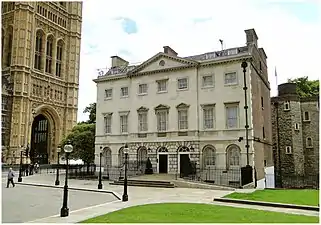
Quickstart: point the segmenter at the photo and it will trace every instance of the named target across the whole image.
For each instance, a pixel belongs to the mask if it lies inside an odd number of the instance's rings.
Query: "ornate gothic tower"
[[[2,161],[8,163],[18,163],[20,158],[20,151],[28,145],[30,152],[30,158],[31,162],[48,163],[53,163],[57,156],[56,149],[63,136],[70,131],[77,120],[79,77],[79,69],[81,34],[82,16],[82,2],[2,2],[2,113]]]

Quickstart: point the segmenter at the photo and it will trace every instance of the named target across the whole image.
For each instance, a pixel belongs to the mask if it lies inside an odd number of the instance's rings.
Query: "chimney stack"
[[[257,46],[258,37],[254,29],[247,29],[249,30],[245,30],[246,36],[246,43],[247,45],[254,44],[257,48],[258,44]]]
[[[172,56],[177,57],[178,53],[174,51],[171,47],[167,46],[164,46],[163,49],[164,49],[164,53],[169,55]]]
[[[112,68],[117,67],[124,66],[126,66],[130,63],[129,62],[125,60],[118,56],[111,56],[112,60]]]

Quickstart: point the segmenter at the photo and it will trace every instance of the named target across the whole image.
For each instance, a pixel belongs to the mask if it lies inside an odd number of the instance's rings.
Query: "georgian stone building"
[[[296,84],[292,83],[286,83],[278,86],[279,93],[277,97],[271,98],[272,112],[272,125],[273,143],[275,143],[274,157],[275,169],[275,179],[277,187],[283,186],[284,187],[298,183],[304,179],[297,179],[304,176],[306,181],[317,182],[316,178],[319,174],[319,96],[302,98],[299,97],[296,92]]]
[[[259,48],[257,42],[258,38],[254,29],[245,30],[246,38],[246,45],[238,47],[186,57],[182,57],[168,46],[164,46],[164,51],[160,52],[138,65],[132,66],[125,60],[117,56],[112,57],[112,67],[105,73],[94,80],[97,84],[97,111],[95,151],[97,155],[102,148],[106,163],[113,166],[121,165],[124,161],[123,147],[126,142],[129,147],[129,160],[138,162],[149,157],[151,161],[155,172],[175,174],[180,172],[182,163],[188,160],[196,163],[201,169],[210,168],[222,168],[226,170],[230,168],[239,168],[247,164],[247,156],[245,147],[245,119],[244,81],[241,63],[246,60],[248,64],[246,75],[248,89],[247,93],[249,110],[249,164],[256,167],[258,179],[264,179],[264,165],[272,165],[271,131],[270,86],[268,79],[266,56],[263,48]],[[221,170],[222,174],[217,174],[217,177],[229,174]],[[240,137],[244,137],[243,141],[238,141]]]
[[[7,163],[19,163],[20,157],[20,151],[28,146],[31,154],[29,159],[43,163],[51,163],[57,156],[56,149],[63,135],[72,129],[77,120],[80,48],[82,15],[82,2],[1,2],[2,12],[2,80],[2,160]]]

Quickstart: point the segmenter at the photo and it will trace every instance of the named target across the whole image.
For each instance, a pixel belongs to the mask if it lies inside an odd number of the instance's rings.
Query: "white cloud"
[[[111,1],[97,0],[93,1],[85,0],[83,6],[83,24],[79,104],[78,120],[86,120],[87,116],[82,113],[83,109],[90,103],[96,101],[96,87],[92,79],[97,77],[97,68],[109,67],[111,61],[110,56],[118,54],[132,63],[141,62],[161,51],[163,46],[169,45],[181,56],[185,56],[212,51],[220,49],[219,39],[223,39],[227,47],[245,46],[245,29],[254,28],[259,38],[259,46],[264,48],[268,57],[269,75],[272,88],[272,95],[276,94],[276,87],[274,73],[275,65],[277,69],[279,83],[286,82],[287,78],[308,76],[312,79],[318,79],[320,72],[320,60],[317,54],[321,52],[320,45],[321,36],[318,23],[307,24],[299,20],[295,15],[277,8],[277,4],[264,4],[264,8],[252,0],[235,0],[215,1],[197,0],[199,1],[165,0],[161,1],[125,0]],[[118,17],[126,17],[136,21],[139,33],[128,35],[122,29],[121,21],[112,20]],[[194,19],[213,18],[202,23],[194,23]],[[121,55],[126,50],[132,54]]]

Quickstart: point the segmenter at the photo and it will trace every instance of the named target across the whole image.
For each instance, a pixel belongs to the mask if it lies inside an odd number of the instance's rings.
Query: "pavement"
[[[169,202],[179,202],[202,203],[247,208],[312,216],[319,216],[318,212],[304,210],[288,209],[279,208],[228,203],[214,202],[212,199],[222,197],[232,192],[232,191],[201,189],[179,188],[158,188],[136,187],[128,186],[129,202],[123,202],[118,200],[111,194],[86,191],[69,191],[69,205],[70,213],[68,217],[60,217],[59,215],[62,202],[62,189],[43,187],[27,186],[18,184],[15,188],[3,189],[3,214],[2,222],[16,222],[21,221],[35,223],[74,223],[128,207],[145,204]],[[51,174],[38,174],[33,176],[23,177],[23,183],[52,186],[54,187],[55,175]],[[97,180],[78,180],[70,179],[68,187],[84,189],[97,189],[98,184]],[[116,185],[110,185],[105,181],[103,184],[103,190],[113,191],[116,196],[121,196],[123,192],[123,187]],[[63,186],[64,175],[60,176],[61,183],[60,187]]]

